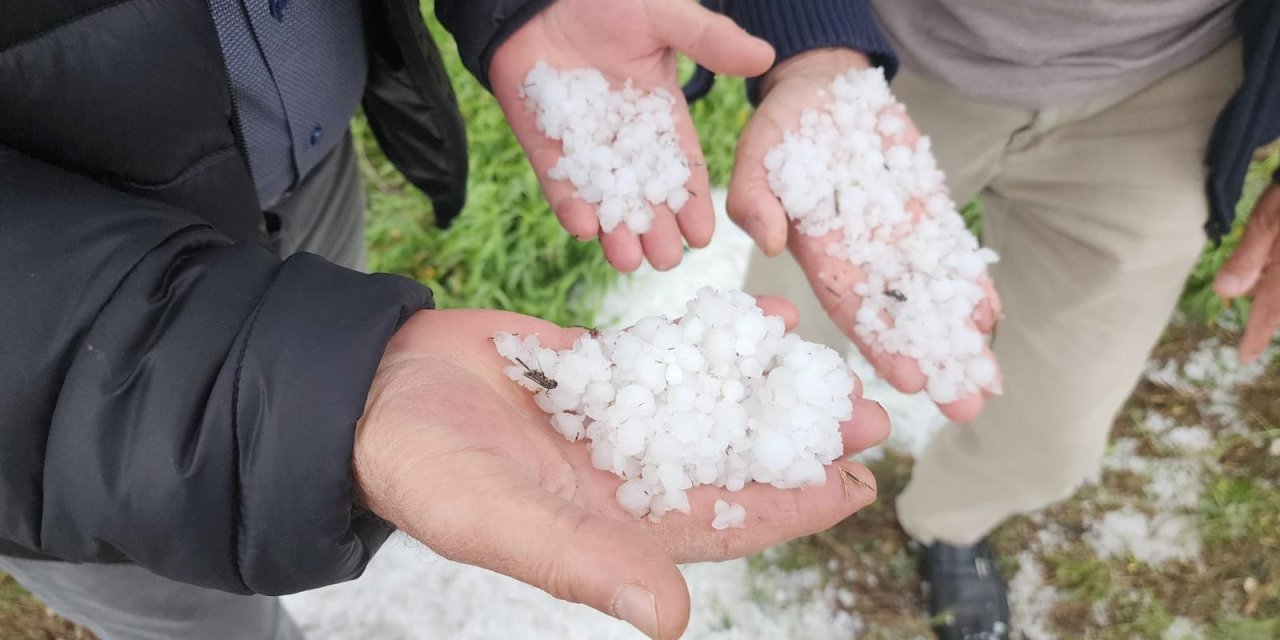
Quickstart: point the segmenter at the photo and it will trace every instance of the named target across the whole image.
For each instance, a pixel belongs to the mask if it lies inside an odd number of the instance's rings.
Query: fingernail
[[[629,584],[621,587],[615,595],[612,604],[613,615],[618,618],[630,624],[651,638],[657,639],[661,638],[656,607],[656,599],[653,593],[637,585]]]

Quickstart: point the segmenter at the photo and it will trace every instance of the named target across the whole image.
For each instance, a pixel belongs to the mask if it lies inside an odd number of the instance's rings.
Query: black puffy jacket
[[[305,254],[282,260],[274,256],[235,128],[227,78],[207,0],[0,0],[0,554],[90,562],[131,561],[172,579],[231,591],[280,594],[355,578],[391,528],[351,505],[353,429],[388,337],[408,315],[431,304],[430,291],[407,278],[357,273]],[[447,77],[414,0],[366,0],[371,68],[364,103],[375,133],[403,172],[431,195],[442,218],[461,209],[466,165],[464,133]],[[548,0],[438,0],[438,13],[457,37],[471,68],[482,70],[500,39]]]

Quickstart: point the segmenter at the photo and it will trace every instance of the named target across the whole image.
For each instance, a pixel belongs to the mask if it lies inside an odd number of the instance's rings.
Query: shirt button
[[[288,0],[268,0],[270,14],[279,21],[283,19],[283,12],[288,3]]]
[[[314,146],[320,141],[323,135],[323,128],[317,124],[313,129],[310,134],[309,140],[310,144]]]

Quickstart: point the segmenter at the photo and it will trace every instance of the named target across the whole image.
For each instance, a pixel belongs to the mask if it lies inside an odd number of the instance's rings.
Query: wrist
[[[386,520],[395,523],[394,500],[387,499],[391,487],[388,481],[386,432],[395,426],[395,405],[406,389],[412,386],[412,371],[415,357],[420,356],[422,339],[426,334],[422,325],[428,321],[434,310],[426,309],[413,313],[389,339],[375,373],[366,397],[364,411],[356,423],[352,454],[354,484],[353,503],[358,507],[367,509]]]
[[[865,69],[870,68],[871,62],[867,55],[859,51],[843,47],[825,47],[806,51],[790,57],[776,65],[760,79],[760,95],[761,99],[767,96],[771,89],[784,78],[794,75],[809,75],[833,77],[844,73],[852,68]]]

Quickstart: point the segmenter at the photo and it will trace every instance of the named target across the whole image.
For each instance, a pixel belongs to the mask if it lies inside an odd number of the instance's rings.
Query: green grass
[[[1111,563],[1099,558],[1084,546],[1077,546],[1051,555],[1045,558],[1045,563],[1052,573],[1054,583],[1072,598],[1089,602],[1111,598],[1116,587],[1113,579]]]
[[[447,231],[435,227],[429,201],[394,170],[376,147],[365,123],[359,117],[352,127],[359,142],[368,200],[367,236],[370,248],[370,269],[412,276],[433,288],[439,306],[505,309],[538,316],[563,324],[588,324],[601,296],[613,276],[596,244],[580,242],[563,232],[543,199],[538,182],[492,96],[463,69],[452,40],[434,21],[431,29],[441,45],[466,120],[470,154],[469,200],[463,213]],[[423,7],[430,16],[430,2]]]
[[[1209,634],[1210,640],[1274,640],[1280,637],[1280,618],[1273,618],[1260,620],[1230,615],[1222,618],[1215,623]]]

